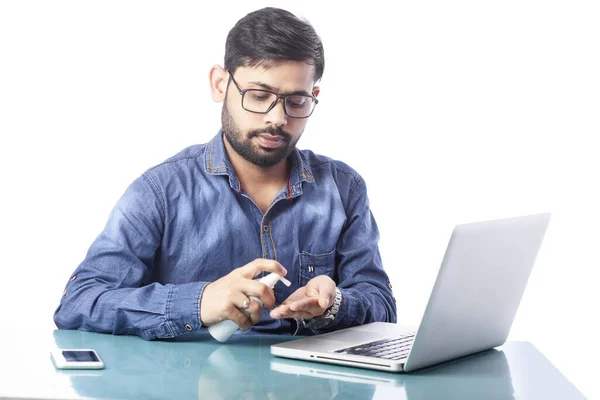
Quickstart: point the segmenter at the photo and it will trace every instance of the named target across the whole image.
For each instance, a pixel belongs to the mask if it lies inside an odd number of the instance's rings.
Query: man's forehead
[[[236,80],[242,80],[246,83],[257,85],[263,84],[267,85],[274,89],[285,91],[306,90],[312,89],[314,85],[315,67],[303,61],[282,61],[284,62],[270,63],[266,65],[250,66],[241,66],[236,69],[235,74]]]

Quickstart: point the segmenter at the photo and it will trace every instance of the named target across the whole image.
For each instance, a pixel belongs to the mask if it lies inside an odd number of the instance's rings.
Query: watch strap
[[[312,329],[321,329],[331,324],[337,315],[339,311],[341,305],[342,299],[342,295],[339,289],[336,286],[336,294],[333,305],[328,308],[322,316],[312,319],[308,321],[304,321],[307,328]]]

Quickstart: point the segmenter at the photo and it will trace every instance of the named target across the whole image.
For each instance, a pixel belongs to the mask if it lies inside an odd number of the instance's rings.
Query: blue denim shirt
[[[189,147],[163,163],[148,170],[130,185],[112,211],[106,226],[91,246],[84,260],[69,279],[53,319],[60,329],[76,329],[117,334],[136,334],[147,340],[174,337],[190,331],[207,330],[201,323],[199,303],[205,286],[257,258],[276,259],[287,269],[291,288],[279,283],[273,288],[277,305],[317,275],[327,275],[335,281],[342,295],[342,302],[336,318],[319,332],[300,330],[301,334],[319,333],[376,321],[396,322],[396,307],[388,277],[383,269],[378,248],[379,233],[371,212],[363,179],[348,165],[305,150],[295,150],[291,157],[290,179],[264,214],[243,190],[228,159],[220,132],[210,143]],[[261,322],[250,329],[255,332],[296,334],[299,328],[293,319],[273,320],[265,310]]]

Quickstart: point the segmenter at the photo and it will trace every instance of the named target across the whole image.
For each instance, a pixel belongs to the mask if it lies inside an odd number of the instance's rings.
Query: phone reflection
[[[270,353],[270,345],[283,341],[281,336],[234,335],[226,344],[218,343],[208,335],[190,334],[177,339],[150,342],[134,336],[117,336],[76,331],[56,330],[53,335],[56,346],[60,348],[94,348],[104,361],[106,369],[97,371],[57,371],[56,373],[69,377],[72,388],[82,397],[93,397],[123,399],[269,399],[300,399],[304,400],[337,399],[372,399],[376,388],[374,384],[338,380],[316,379],[311,376],[292,376],[272,372],[270,364],[273,357]]]

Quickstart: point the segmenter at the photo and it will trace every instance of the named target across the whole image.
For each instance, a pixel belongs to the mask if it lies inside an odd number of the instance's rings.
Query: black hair
[[[320,38],[310,23],[300,19],[290,12],[281,9],[268,7],[250,13],[238,21],[228,34],[226,44],[224,66],[232,75],[239,66],[252,67],[260,66],[269,68],[283,61],[302,61],[315,66],[315,82],[321,79],[324,69],[324,49]]]

